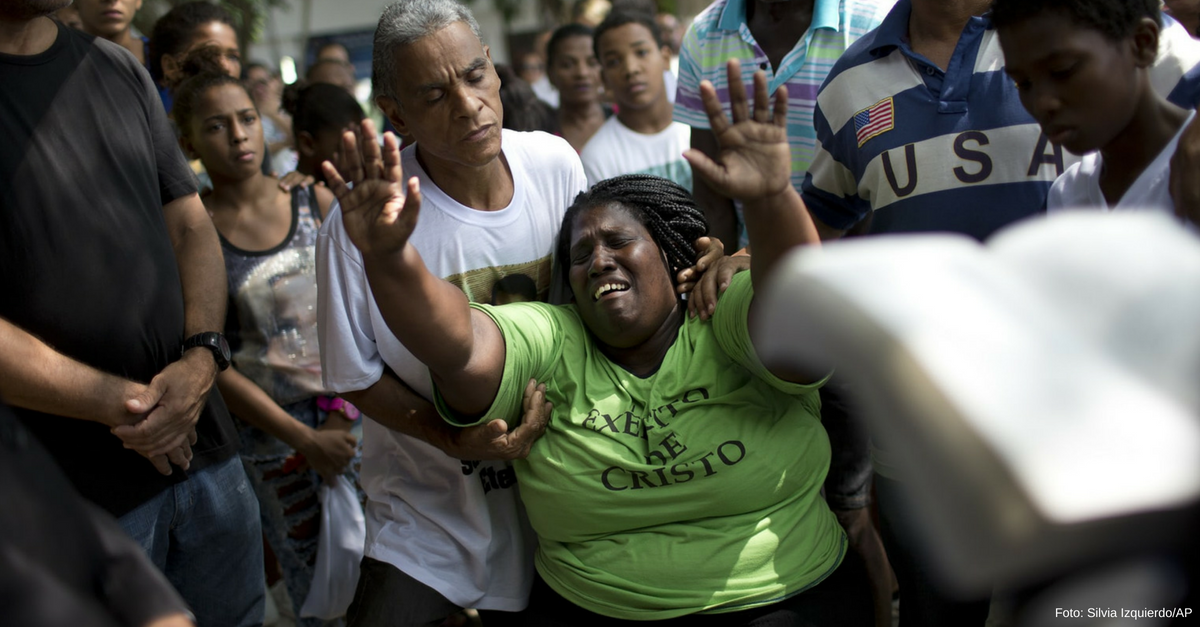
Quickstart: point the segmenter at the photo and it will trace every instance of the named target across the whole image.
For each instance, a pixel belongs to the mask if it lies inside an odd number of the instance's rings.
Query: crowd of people
[[[832,373],[836,358],[802,373],[762,363],[750,325],[761,289],[789,249],[841,238],[943,230],[983,240],[1015,221],[1067,209],[1163,211],[1194,232],[1200,216],[1200,130],[1193,116],[1200,94],[1196,2],[1132,0],[716,0],[686,25],[648,1],[575,2],[574,21],[547,31],[511,67],[494,58],[469,7],[454,0],[396,0],[381,11],[371,53],[372,101],[362,106],[348,50],[334,43],[318,49],[302,80],[286,87],[268,64],[244,63],[234,18],[216,3],[179,3],[143,38],[131,28],[139,0],[9,0],[0,8],[0,228],[0,491],[8,505],[0,516],[0,623],[28,625],[261,626],[270,584],[281,581],[283,609],[303,625],[558,625],[595,624],[892,626],[896,595],[902,626],[984,626],[992,600],[954,596],[928,563],[904,468],[865,427],[851,386]],[[362,504],[366,532],[355,595],[337,618],[302,615],[316,579],[323,489],[345,478]]]

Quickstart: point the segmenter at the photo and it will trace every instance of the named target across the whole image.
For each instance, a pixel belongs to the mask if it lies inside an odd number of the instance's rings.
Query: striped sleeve
[[[682,43],[679,57],[678,80],[673,115],[675,121],[697,128],[708,129],[710,125],[699,94],[699,84],[704,78],[699,59],[703,39],[699,33],[702,15],[688,29]]]

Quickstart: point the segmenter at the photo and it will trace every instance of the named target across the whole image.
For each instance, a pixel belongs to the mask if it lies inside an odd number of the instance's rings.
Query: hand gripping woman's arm
[[[503,337],[493,321],[483,313],[472,310],[464,293],[430,272],[409,240],[416,226],[422,198],[416,177],[404,180],[398,143],[393,134],[386,133],[382,150],[373,140],[358,146],[354,133],[348,132],[343,135],[343,158],[340,171],[327,161],[322,166],[327,179],[341,206],[343,223],[350,239],[362,253],[365,272],[382,316],[393,333],[410,352],[430,369],[433,379],[455,411],[468,415],[484,413],[495,398],[502,378],[505,353]],[[362,137],[375,137],[375,128],[369,119],[363,122]]]

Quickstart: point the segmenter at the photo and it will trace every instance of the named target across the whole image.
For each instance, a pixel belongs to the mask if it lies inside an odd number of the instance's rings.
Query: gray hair
[[[397,48],[417,41],[457,22],[464,22],[482,42],[479,25],[469,9],[455,0],[401,0],[391,4],[384,9],[374,35],[372,67],[372,85],[375,95],[388,97],[399,102],[395,87],[398,65],[394,55]]]

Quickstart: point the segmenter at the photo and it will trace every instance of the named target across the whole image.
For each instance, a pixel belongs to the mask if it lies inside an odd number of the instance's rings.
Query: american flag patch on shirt
[[[888,97],[871,106],[856,113],[854,119],[857,141],[860,148],[870,139],[894,128],[894,109],[892,97]]]

